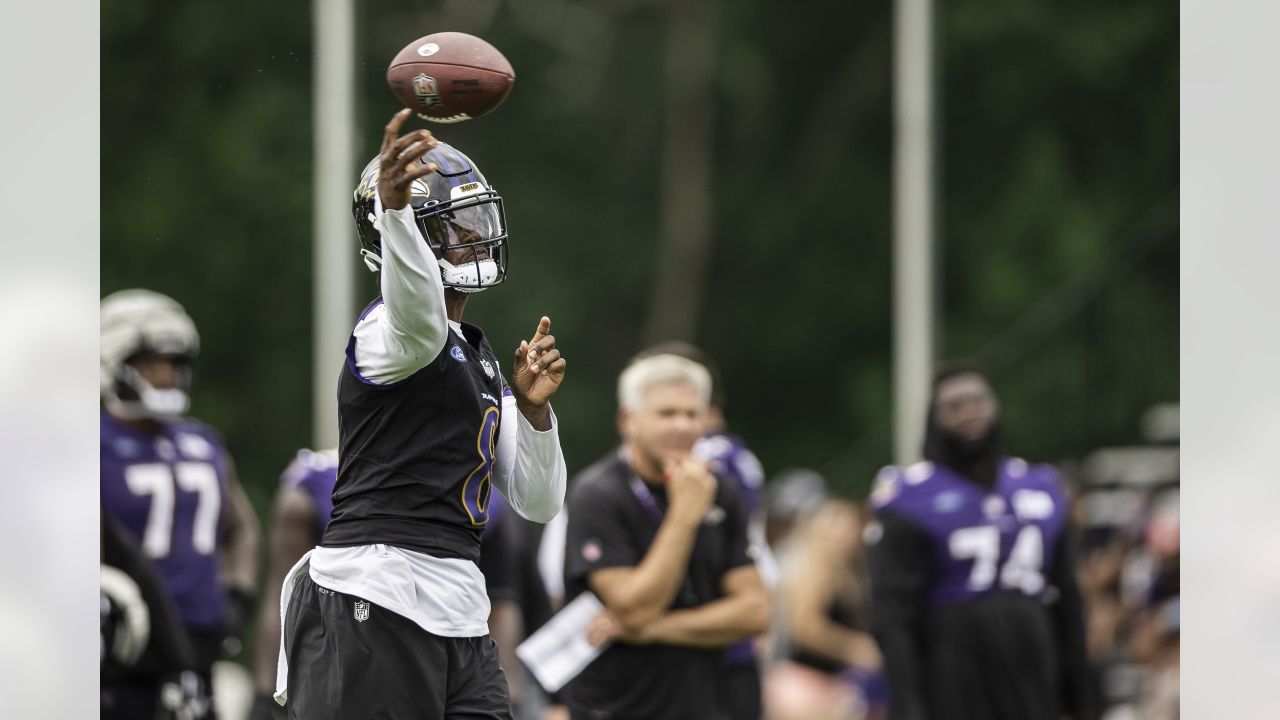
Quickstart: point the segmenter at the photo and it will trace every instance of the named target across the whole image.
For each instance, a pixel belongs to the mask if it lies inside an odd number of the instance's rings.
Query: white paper
[[[516,652],[519,658],[532,673],[546,692],[552,693],[557,691],[578,674],[610,645],[609,640],[593,647],[586,638],[591,621],[604,609],[601,603],[591,592],[584,592],[563,608],[536,632],[517,647]]]

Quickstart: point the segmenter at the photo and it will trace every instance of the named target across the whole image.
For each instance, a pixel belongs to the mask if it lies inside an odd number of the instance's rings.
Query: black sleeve
[[[609,495],[599,483],[578,488],[571,498],[568,507],[564,571],[565,576],[566,600],[586,583],[586,579],[593,571],[614,567],[635,567],[642,561],[648,543],[642,543],[628,531],[626,519],[615,496]]]
[[[877,518],[880,530],[879,537],[868,545],[872,600],[872,630],[882,652],[889,687],[891,720],[924,720],[927,716],[923,684],[922,624],[924,619],[924,599],[932,571],[928,537],[911,522],[890,513],[882,513]]]
[[[101,556],[102,563],[119,569],[131,578],[138,586],[149,613],[150,635],[146,648],[138,662],[130,671],[131,675],[157,676],[196,668],[195,655],[190,641],[171,603],[167,589],[163,587],[150,562],[122,528],[103,509],[101,516],[102,540]]]
[[[1057,591],[1056,600],[1049,609],[1054,624],[1062,671],[1063,705],[1072,720],[1095,720],[1099,714],[1093,696],[1090,671],[1085,642],[1086,633],[1085,610],[1076,577],[1076,534],[1070,525],[1063,533],[1055,547],[1049,581]]]

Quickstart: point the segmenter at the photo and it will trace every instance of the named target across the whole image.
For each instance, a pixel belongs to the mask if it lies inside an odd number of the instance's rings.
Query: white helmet
[[[185,414],[189,403],[190,365],[199,351],[199,337],[193,321],[180,304],[167,296],[145,289],[130,289],[117,292],[103,299],[100,305],[100,387],[102,401],[113,414],[130,419],[170,419]],[[127,362],[142,353],[154,353],[178,359],[179,381],[176,388],[157,389],[151,385]]]

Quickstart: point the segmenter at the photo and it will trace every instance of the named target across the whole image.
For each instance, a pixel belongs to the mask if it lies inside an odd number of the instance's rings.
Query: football
[[[412,109],[425,120],[441,123],[455,123],[483,116],[499,106],[511,91],[515,78],[511,64],[501,52],[483,39],[461,32],[439,32],[414,40],[396,55],[387,70],[387,81],[393,93],[405,107]]]

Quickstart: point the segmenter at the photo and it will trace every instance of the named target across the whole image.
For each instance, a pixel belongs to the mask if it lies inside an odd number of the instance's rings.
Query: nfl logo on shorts
[[[370,617],[370,603],[362,600],[357,600],[354,605],[354,617],[357,622],[364,622]]]

